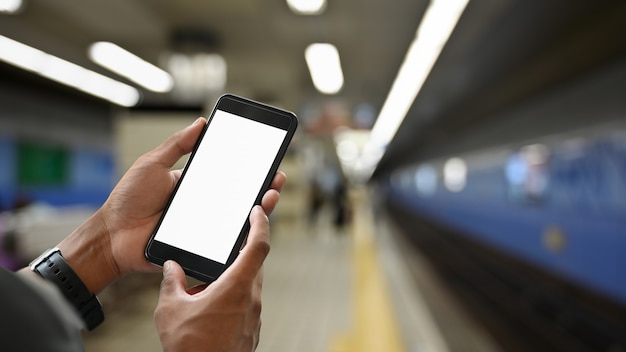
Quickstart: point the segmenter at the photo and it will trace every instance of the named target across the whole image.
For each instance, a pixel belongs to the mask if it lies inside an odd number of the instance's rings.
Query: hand
[[[137,271],[156,271],[161,270],[147,261],[143,255],[145,246],[181,174],[181,170],[169,170],[182,157],[191,152],[206,122],[205,118],[199,118],[193,124],[171,136],[158,147],[139,158],[121,179],[103,206],[89,219],[58,245],[66,259],[92,292],[97,293],[117,279],[126,274]],[[279,192],[285,181],[285,175],[281,172],[277,172],[270,190],[264,195],[262,206],[269,215],[278,201]]]
[[[232,265],[214,282],[209,285],[202,285],[186,290],[187,282],[183,269],[175,262],[169,260],[163,265],[164,274],[159,299],[154,315],[156,325],[164,351],[253,351],[258,345],[261,322],[260,318],[261,308],[262,266],[270,248],[269,239],[269,222],[261,207],[256,206],[251,213],[250,218],[251,227],[246,244]]]

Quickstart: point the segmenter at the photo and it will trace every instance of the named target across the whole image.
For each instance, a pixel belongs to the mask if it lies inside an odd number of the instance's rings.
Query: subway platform
[[[395,231],[392,224],[373,209],[367,188],[351,189],[352,221],[345,229],[336,229],[332,226],[328,209],[323,209],[313,224],[309,222],[298,209],[287,188],[272,219],[272,249],[264,267],[263,304],[261,340],[257,351],[341,352],[396,351],[436,352],[453,351],[498,351],[497,347],[488,335],[469,318],[440,284],[425,261],[407,245]],[[157,299],[161,274],[129,276],[111,287],[101,295],[107,319],[96,331],[84,334],[86,350],[91,352],[108,351],[152,351],[161,349],[152,316]]]

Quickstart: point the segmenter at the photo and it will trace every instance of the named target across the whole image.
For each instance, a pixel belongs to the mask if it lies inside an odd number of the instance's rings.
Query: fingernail
[[[203,122],[203,118],[201,117],[197,118],[192,124],[193,125],[195,125],[201,122],[202,120]]]

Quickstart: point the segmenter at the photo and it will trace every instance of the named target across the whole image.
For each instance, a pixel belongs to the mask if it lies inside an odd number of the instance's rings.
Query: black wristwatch
[[[45,279],[55,284],[61,291],[66,298],[77,310],[85,323],[87,330],[91,331],[100,324],[104,320],[104,316],[101,305],[97,297],[89,291],[83,282],[65,260],[58,247],[48,250],[36,259],[30,263],[30,269],[40,275]]]

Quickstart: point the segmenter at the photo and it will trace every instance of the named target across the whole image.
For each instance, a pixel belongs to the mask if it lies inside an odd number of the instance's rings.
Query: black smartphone
[[[259,204],[270,185],[297,127],[297,118],[293,113],[238,96],[227,94],[219,98],[193,150],[180,178],[146,247],[145,256],[150,262],[161,265],[169,259],[177,261],[189,276],[205,282],[212,282],[235,260],[249,231],[249,215],[254,205]]]

